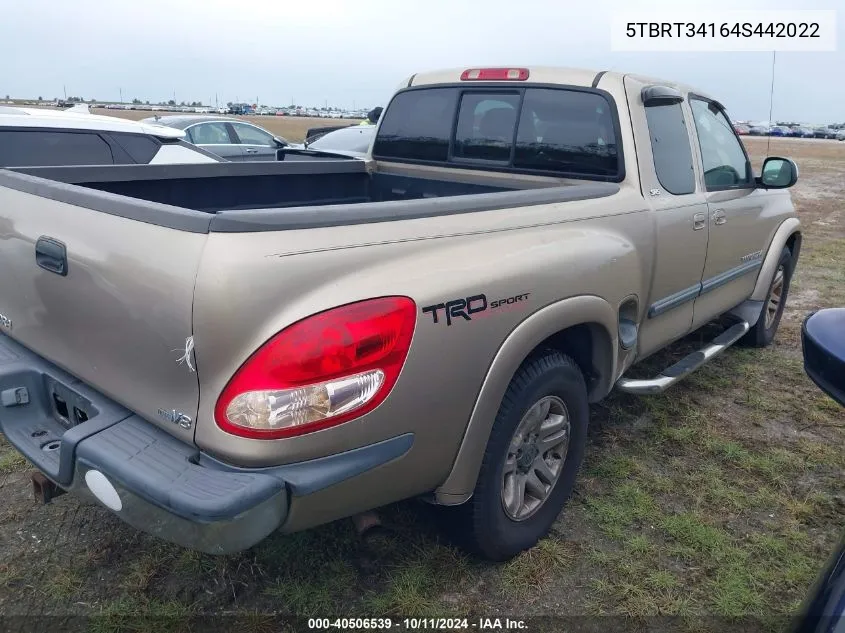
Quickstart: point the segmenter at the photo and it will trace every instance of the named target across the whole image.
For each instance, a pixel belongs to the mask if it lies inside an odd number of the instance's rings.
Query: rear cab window
[[[378,131],[374,153],[387,158],[406,159],[414,161],[446,162],[449,157],[449,149],[453,123],[459,96],[459,90],[452,88],[426,88],[397,93],[385,111],[384,118]]]
[[[484,93],[471,92],[462,95],[454,141],[453,158],[474,159],[495,161],[507,163],[511,158],[515,127],[518,116],[520,101],[520,94]]]
[[[375,159],[445,165],[452,167],[486,167],[497,170],[619,182],[624,179],[618,120],[613,99],[604,91],[575,87],[516,87],[491,85],[467,87],[426,87],[405,89],[396,95],[385,111],[373,148]]]

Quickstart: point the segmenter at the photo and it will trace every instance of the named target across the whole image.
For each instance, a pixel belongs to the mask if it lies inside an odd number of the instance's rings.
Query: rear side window
[[[519,124],[514,167],[527,169],[562,172],[580,175],[615,175],[619,170],[614,123],[609,103],[599,94],[579,91],[548,89],[527,89]]]
[[[119,144],[136,163],[143,164],[149,163],[158,151],[160,144],[155,140],[147,135],[139,134],[111,133],[112,138]]]
[[[457,88],[440,88],[404,92],[396,95],[385,112],[374,147],[374,154],[381,156],[415,160],[446,162],[448,155],[452,126],[459,93]]]
[[[47,131],[43,130],[0,130],[0,166],[51,166],[74,165],[97,165],[114,164],[110,146],[97,133]]]
[[[511,151],[519,108],[520,94],[500,94],[466,93],[462,97],[459,111],[453,155],[458,158],[465,158],[496,161],[510,161]]]
[[[619,181],[624,175],[617,135],[618,125],[612,100],[599,91],[563,88],[459,87],[411,89],[396,95],[385,111],[373,148],[375,158],[452,164],[456,166],[484,165],[498,162],[496,169],[529,172],[547,172],[567,176]]]
[[[690,143],[681,105],[677,104],[650,106],[645,109],[656,175],[662,187],[668,192],[677,196],[695,192],[695,180]]]

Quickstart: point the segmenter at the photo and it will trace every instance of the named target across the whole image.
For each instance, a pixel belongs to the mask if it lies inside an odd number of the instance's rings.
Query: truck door
[[[686,334],[692,327],[694,302],[699,293],[708,242],[707,202],[697,177],[697,168],[692,151],[694,139],[691,128],[691,113],[682,93],[672,88],[644,84],[626,77],[625,81],[636,142],[643,195],[653,211],[655,245],[652,283],[646,297],[641,298],[647,312],[640,328],[638,356],[643,357]]]
[[[700,297],[695,302],[693,329],[698,327],[739,304],[751,295],[770,239],[782,217],[779,213],[773,213],[771,206],[779,203],[778,199],[757,188],[748,156],[727,115],[718,103],[691,94],[689,104],[692,112],[697,140],[695,145],[702,165],[702,182],[708,206],[709,241]]]

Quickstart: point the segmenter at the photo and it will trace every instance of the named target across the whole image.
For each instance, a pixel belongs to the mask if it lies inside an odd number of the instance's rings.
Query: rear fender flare
[[[561,300],[534,313],[518,325],[505,340],[494,357],[476,400],[466,431],[449,475],[434,494],[437,504],[454,505],[467,501],[474,490],[487,442],[498,410],[509,383],[523,361],[542,342],[558,332],[577,325],[588,324],[598,333],[593,342],[593,362],[600,376],[591,392],[591,400],[599,399],[610,392],[615,379],[618,342],[618,313],[610,303],[597,296],[585,295]]]

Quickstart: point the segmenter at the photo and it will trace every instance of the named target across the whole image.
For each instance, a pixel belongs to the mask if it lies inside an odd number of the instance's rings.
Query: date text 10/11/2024
[[[515,630],[527,630],[527,626],[524,620],[519,619],[482,617],[477,619],[463,618],[405,618],[401,619],[383,618],[309,618],[307,627],[311,630],[322,630],[327,631],[336,629],[357,631],[366,630],[386,630],[395,629],[418,630],[487,630],[492,631]]]

